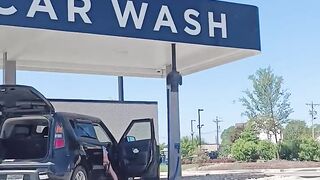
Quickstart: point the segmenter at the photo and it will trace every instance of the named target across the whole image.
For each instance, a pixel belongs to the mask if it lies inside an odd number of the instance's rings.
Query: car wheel
[[[85,169],[81,166],[77,166],[73,173],[71,180],[88,180],[87,174]]]

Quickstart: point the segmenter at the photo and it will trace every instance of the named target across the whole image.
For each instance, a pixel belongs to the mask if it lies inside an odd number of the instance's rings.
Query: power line
[[[316,118],[315,116],[317,115],[317,111],[314,110],[315,105],[316,106],[320,106],[320,104],[317,104],[313,103],[313,101],[309,104],[310,103],[306,103],[307,106],[311,106],[310,114],[312,119],[311,121],[312,125],[311,127],[312,129],[312,137],[315,138],[315,134],[314,121]]]

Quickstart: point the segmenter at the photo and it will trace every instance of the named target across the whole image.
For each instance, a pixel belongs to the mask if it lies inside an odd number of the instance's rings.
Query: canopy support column
[[[16,61],[9,61],[8,59],[7,52],[4,52],[3,55],[3,84],[13,85],[16,84]]]
[[[123,80],[123,76],[118,76],[118,91],[119,101],[123,102],[124,100],[124,91]]]
[[[177,72],[176,63],[176,44],[171,44],[172,52],[172,65],[167,67],[167,76],[166,80],[167,86],[167,101],[168,123],[168,156],[169,160],[168,177],[169,180],[177,180],[181,179],[181,166],[180,143],[180,129],[179,106],[179,85],[182,85],[182,78],[181,73]]]

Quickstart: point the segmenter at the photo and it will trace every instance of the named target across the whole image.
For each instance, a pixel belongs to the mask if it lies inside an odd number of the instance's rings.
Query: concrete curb
[[[282,169],[255,169],[235,170],[225,170],[205,171],[183,171],[182,174],[183,177],[202,176],[214,175],[233,174],[240,174],[244,173],[257,174],[276,174],[281,173],[300,172],[311,172],[309,171],[318,172],[319,172],[320,175],[320,167],[318,168],[302,168]],[[161,178],[166,178],[167,176],[167,172],[161,172],[160,174]]]

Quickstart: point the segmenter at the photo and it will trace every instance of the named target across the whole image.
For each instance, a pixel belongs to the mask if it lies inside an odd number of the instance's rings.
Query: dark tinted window
[[[83,137],[88,138],[97,139],[97,136],[94,128],[92,124],[90,123],[89,123],[78,122],[74,123],[74,128],[75,132],[78,137]]]

